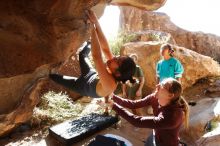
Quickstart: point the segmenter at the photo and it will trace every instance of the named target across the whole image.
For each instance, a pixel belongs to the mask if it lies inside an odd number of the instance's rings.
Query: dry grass
[[[34,112],[31,121],[31,126],[34,128],[40,128],[47,133],[48,131],[47,132],[48,127],[49,127],[58,123],[71,119],[76,119],[86,115],[93,112],[98,113],[103,113],[104,109],[100,108],[96,103],[97,100],[100,100],[98,99],[94,99],[89,103],[81,103],[80,100],[73,102],[69,96],[65,93],[59,92],[61,93],[56,93],[52,91],[49,91],[49,92],[45,94],[41,97],[41,101],[39,105],[34,109]]]

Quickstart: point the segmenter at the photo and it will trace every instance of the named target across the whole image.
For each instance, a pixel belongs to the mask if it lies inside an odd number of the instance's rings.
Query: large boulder
[[[219,64],[210,57],[199,54],[193,51],[183,47],[175,46],[174,45],[175,53],[175,57],[180,60],[184,67],[185,73],[184,71],[182,82],[184,88],[192,86],[197,81],[202,78],[208,77],[211,76],[219,76],[220,74],[220,68]],[[138,63],[141,67],[143,69],[144,75],[146,81],[145,84],[145,88],[148,93],[152,91],[155,87],[156,83],[156,72],[155,70],[157,61],[161,60],[160,59],[160,48],[161,44],[162,43],[153,41],[151,42],[133,42],[125,44],[121,50],[121,54],[124,55],[128,55],[133,53],[137,54],[138,58]]]
[[[220,99],[218,98],[206,98],[199,100],[196,104],[196,105],[191,107],[190,110],[189,129],[186,131],[182,130],[181,133],[181,138],[183,138],[188,144],[193,145],[199,145],[199,146],[203,145],[205,146],[206,145],[215,146],[216,141],[220,141],[220,137],[219,132],[220,128],[214,130],[210,132],[207,132],[208,126],[212,126],[211,125],[207,125],[208,123],[220,115]],[[212,135],[209,134],[214,134]],[[214,138],[214,142],[213,140]]]
[[[191,32],[183,29],[177,26],[171,21],[169,16],[167,14],[163,13],[156,12],[142,11],[142,10],[130,7],[121,7],[120,10],[121,11],[120,16],[120,26],[122,31],[131,32],[141,31],[152,30],[160,31],[170,33],[171,35],[174,39],[177,45],[180,46],[193,50],[199,53],[204,55],[209,56],[220,62],[220,37],[212,34],[208,34],[200,32]]]
[[[196,141],[196,145],[199,146],[219,146],[220,140],[220,124],[217,128],[212,131],[205,134],[198,140]]]
[[[45,84],[46,80],[44,79],[40,79],[42,80],[37,80],[33,86],[27,89],[25,90],[27,90],[19,101],[17,101],[17,105],[14,105],[14,107],[11,107],[11,112],[7,113],[1,114],[0,119],[1,120],[0,127],[1,129],[0,134],[1,136],[6,134],[10,132],[14,127],[20,123],[27,122],[25,121],[29,120],[33,113],[33,110],[36,105],[37,104],[38,104],[40,100],[40,96],[42,95],[42,88]],[[7,106],[9,104],[5,102]],[[12,102],[8,100],[7,100],[5,101]],[[30,76],[29,77],[30,79]],[[19,86],[19,83],[18,84]]]

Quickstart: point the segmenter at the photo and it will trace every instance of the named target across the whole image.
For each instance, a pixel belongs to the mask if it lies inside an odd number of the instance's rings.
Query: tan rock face
[[[177,45],[180,46],[193,50],[199,53],[204,55],[209,56],[220,62],[220,37],[212,34],[207,34],[200,32],[191,32],[183,29],[175,25],[166,14],[163,13],[153,12],[142,11],[142,10],[129,7],[123,7],[119,10],[121,11],[120,18],[120,23],[121,29],[129,32],[133,32],[147,30],[153,30],[165,32],[170,33],[171,35],[174,39]]]
[[[1,0],[0,5],[0,26],[1,30],[0,37],[1,41],[0,42],[1,49],[0,76],[3,77],[9,77],[21,74],[33,72],[35,69],[43,64],[47,64],[53,62],[57,62],[65,60],[69,55],[75,52],[75,50],[81,43],[86,35],[88,38],[88,31],[86,22],[85,10],[87,6],[84,1],[73,1],[68,0],[64,2],[60,0],[48,2],[42,0],[38,1],[28,1],[18,2],[11,0],[6,2]],[[79,7],[76,10],[75,7]]]
[[[155,10],[159,8],[165,4],[166,0],[112,0],[111,3],[111,4],[115,5],[126,6],[131,6],[145,10],[146,10],[150,11]]]
[[[182,47],[174,46],[175,52],[175,57],[180,60],[184,67],[184,72],[182,82],[184,88],[192,86],[197,80],[205,77],[212,76],[216,76],[220,75],[220,67],[218,63],[211,58],[197,53],[191,50]],[[161,44],[157,42],[132,42],[134,43],[129,43],[125,44],[123,48],[121,50],[121,54],[124,55],[128,55],[134,53],[136,53],[138,57],[138,63],[141,67],[143,69],[145,80],[146,80],[145,85],[146,92],[149,93],[155,88],[156,82],[155,78],[156,72],[156,64],[160,59],[160,54],[159,52]]]
[[[189,126],[189,130],[185,131],[182,130],[180,135],[186,142],[187,140],[187,144],[191,145],[206,146],[208,145],[213,146],[218,146],[215,144],[220,141],[219,136],[219,129],[216,131],[212,131],[212,135],[211,137],[210,133],[206,133],[205,128],[207,123],[216,117],[216,115],[219,115],[220,113],[219,109],[220,107],[220,102],[219,98],[205,98],[198,101],[196,105],[192,107],[190,107],[190,113]],[[204,135],[210,135],[210,137],[203,137],[201,136],[206,136]]]
[[[21,97],[24,97],[18,101],[17,100],[17,105],[14,105],[13,110],[9,113],[1,114],[0,120],[2,121],[0,125],[1,130],[0,133],[1,136],[6,134],[9,132],[18,124],[26,121],[32,116],[33,110],[36,105],[39,101],[39,98],[41,93],[42,85],[46,82],[42,80],[37,82],[36,83],[36,84],[27,90],[25,94]],[[10,102],[12,101],[8,100],[6,101]],[[6,103],[7,105],[9,104],[7,103]]]
[[[48,74],[49,70],[49,66],[43,66],[41,67],[36,69],[36,71],[31,74],[25,74],[7,78],[0,78],[0,94],[1,92],[0,101],[0,106],[1,106],[0,110],[0,114],[10,113],[17,105],[18,107],[18,103],[22,102],[22,97],[34,84],[38,79],[43,77]]]
[[[196,145],[201,146],[219,146],[220,140],[220,136],[219,132],[220,134],[219,130],[220,132],[220,127],[216,127],[218,128],[214,130],[213,131],[206,134],[201,137],[196,143]]]

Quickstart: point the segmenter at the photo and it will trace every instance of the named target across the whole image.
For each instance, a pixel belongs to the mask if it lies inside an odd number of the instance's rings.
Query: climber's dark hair
[[[135,62],[134,61],[131,57],[125,56],[125,57],[120,65],[117,70],[120,74],[120,76],[117,76],[117,77],[113,75],[114,77],[117,81],[122,81],[120,82],[124,83],[128,80],[131,82],[129,83],[134,83],[136,82],[134,78],[133,80],[133,76],[135,72],[136,66]]]

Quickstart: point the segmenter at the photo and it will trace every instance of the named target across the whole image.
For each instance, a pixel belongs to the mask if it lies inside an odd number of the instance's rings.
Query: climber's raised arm
[[[88,14],[90,20],[95,26],[97,34],[97,36],[99,40],[101,48],[107,60],[112,59],[114,56],[111,51],[108,43],[106,37],[105,37],[100,25],[97,18],[95,14],[91,9],[90,11],[89,9]]]

